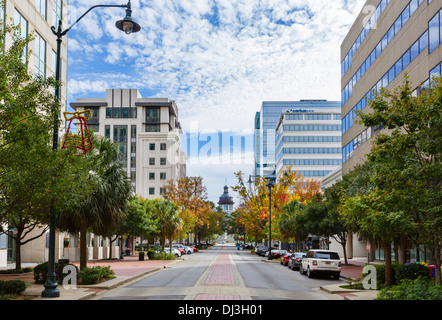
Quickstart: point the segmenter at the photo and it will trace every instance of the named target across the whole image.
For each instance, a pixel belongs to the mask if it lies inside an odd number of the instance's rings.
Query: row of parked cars
[[[185,246],[181,244],[172,244],[172,253],[175,254],[176,257],[180,257],[183,255],[187,254],[191,254],[197,251],[197,250],[195,247],[191,246]],[[170,253],[170,247],[169,246],[165,247],[165,253]]]
[[[272,249],[271,251],[272,259],[280,259],[281,264],[293,270],[299,270],[301,274],[305,274],[310,278],[317,274],[325,274],[333,276],[336,280],[340,278],[341,268],[341,261],[338,252],[330,250],[312,249],[306,252],[294,252],[283,250]],[[258,255],[268,257],[270,253],[268,247],[261,246],[256,248],[255,251]]]

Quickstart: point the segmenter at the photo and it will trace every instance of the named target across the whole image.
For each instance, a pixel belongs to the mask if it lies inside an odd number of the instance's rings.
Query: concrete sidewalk
[[[23,280],[29,284],[28,288],[21,295],[28,296],[36,300],[86,300],[103,291],[111,289],[119,286],[143,276],[172,266],[183,261],[185,257],[179,258],[175,260],[151,260],[139,261],[138,256],[126,256],[121,260],[88,260],[87,267],[102,266],[110,266],[115,274],[115,278],[98,284],[90,285],[78,285],[74,288],[64,288],[63,285],[59,285],[60,297],[56,298],[45,298],[41,297],[41,293],[44,289],[44,285],[34,283],[33,273],[22,274],[14,275],[0,274],[0,280]],[[79,262],[70,262],[73,264],[79,266]]]
[[[177,259],[172,261],[162,260],[151,260],[139,261],[138,256],[125,256],[123,260],[89,260],[87,265],[88,267],[99,266],[110,266],[115,274],[116,278],[94,285],[79,285],[75,288],[65,288],[61,285],[57,286],[60,291],[60,297],[56,298],[45,298],[41,297],[41,293],[44,289],[43,284],[34,284],[33,273],[13,275],[0,274],[0,280],[11,280],[13,279],[26,281],[30,285],[22,295],[31,297],[35,300],[86,300],[107,290],[112,289],[127,283],[150,273],[156,272],[173,266],[185,260],[186,256]],[[340,288],[344,283],[340,282],[339,284],[320,287],[320,289],[328,293],[340,295],[346,300],[372,300],[377,296],[377,291],[366,291],[346,289]],[[342,265],[341,277],[350,281],[358,278],[362,278],[362,270],[366,263],[365,258],[349,259],[348,265]],[[79,262],[71,262],[78,266]],[[278,259],[271,262],[279,263]]]

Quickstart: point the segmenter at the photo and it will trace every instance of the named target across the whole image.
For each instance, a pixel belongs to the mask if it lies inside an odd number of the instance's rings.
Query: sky
[[[216,203],[226,184],[230,187],[237,184],[234,172],[242,171],[246,176],[253,173],[253,130],[255,113],[259,111],[263,101],[298,101],[302,99],[326,99],[330,101],[340,101],[340,46],[366,1],[361,0],[159,0],[136,0],[132,2],[132,17],[142,27],[140,32],[128,35],[115,28],[115,22],[125,17],[124,8],[95,8],[68,32],[68,104],[79,98],[104,98],[106,89],[129,88],[138,89],[143,98],[167,98],[176,102],[183,131],[183,148],[188,155],[187,176],[201,176],[207,188],[209,200]],[[66,24],[70,25],[94,4],[122,4],[126,1],[70,0],[69,5],[69,17]],[[227,149],[224,142],[233,141],[233,147]],[[230,190],[236,201],[236,195]]]

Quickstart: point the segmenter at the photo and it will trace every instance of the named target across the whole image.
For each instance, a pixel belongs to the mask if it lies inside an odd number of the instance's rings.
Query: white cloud
[[[317,99],[340,100],[340,45],[366,0],[264,0],[260,1],[240,0],[139,0],[132,3],[132,16],[142,27],[140,32],[128,36],[115,28],[115,22],[125,15],[124,9],[95,9],[92,14],[79,23],[71,38],[69,59],[73,61],[70,66],[68,91],[72,98],[104,96],[106,88],[138,88],[143,96],[166,97],[177,102],[184,129],[189,121],[196,121],[200,129],[228,130],[233,129],[252,129],[255,114],[264,100],[286,100]],[[101,2],[97,0],[72,0],[69,5],[82,13],[89,7]],[[214,172],[200,168],[208,175]]]

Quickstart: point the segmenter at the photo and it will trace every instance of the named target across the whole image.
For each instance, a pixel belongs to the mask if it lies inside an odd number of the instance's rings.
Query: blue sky
[[[255,113],[260,109],[262,101],[296,101],[302,99],[315,99],[340,100],[340,45],[366,0],[243,0],[239,1],[217,0],[132,0],[133,17],[141,27],[141,31],[128,36],[115,28],[115,22],[123,18],[126,12],[119,8],[99,8],[92,11],[69,32],[68,49],[68,103],[80,98],[104,97],[107,88],[137,88],[143,97],[161,97],[176,101],[185,138],[184,149],[189,153],[188,176],[201,175],[208,189],[209,199],[216,202],[223,191],[223,184],[234,185],[236,181],[233,172],[241,170],[247,174],[253,171],[253,125]],[[88,9],[95,4],[120,4],[126,1],[70,0],[69,5],[69,25]],[[223,138],[235,138],[235,147],[241,146],[241,153],[222,146]]]

